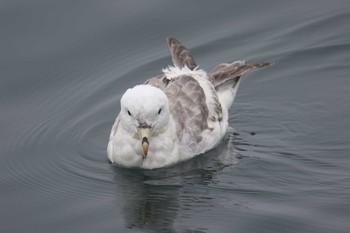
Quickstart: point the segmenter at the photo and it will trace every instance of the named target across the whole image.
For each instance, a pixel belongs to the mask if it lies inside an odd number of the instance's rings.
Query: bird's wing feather
[[[160,89],[164,91],[166,87],[167,87],[170,81],[170,80],[166,78],[165,74],[160,74],[162,75],[159,75],[155,77],[149,79],[143,84],[151,85]]]
[[[207,122],[208,114],[208,108],[206,104],[206,99],[205,94],[199,83],[191,76],[182,75],[175,80],[169,84],[165,90],[166,95],[168,96],[170,109],[175,121],[177,122],[177,132],[180,136],[185,132],[189,133],[198,142],[202,140],[201,135],[200,137],[202,131],[208,128]]]
[[[197,65],[194,59],[188,49],[180,43],[180,42],[173,38],[169,37],[167,39],[170,49],[173,62],[175,66],[180,68],[186,66],[190,69],[193,70],[197,67]]]
[[[110,135],[110,140],[112,140],[112,139],[115,135],[118,129],[119,124],[120,120],[120,119],[119,115],[118,115],[112,127]]]
[[[230,85],[233,85],[233,87],[237,84],[240,78],[240,76],[244,74],[249,71],[255,70],[255,69],[271,65],[271,63],[266,63],[248,64],[244,64],[244,61],[237,61],[230,64],[225,63],[221,64],[220,64],[212,69],[209,73],[209,78],[214,87],[217,88],[231,80]]]
[[[164,76],[158,76],[147,81],[146,84],[160,88],[164,91],[168,98],[170,111],[177,125],[177,135],[181,138],[186,132],[199,143],[202,139],[200,135],[202,131],[208,128],[207,120],[209,114],[208,107],[206,103],[206,97],[204,92],[198,81],[194,78],[188,75],[183,75],[169,80]]]

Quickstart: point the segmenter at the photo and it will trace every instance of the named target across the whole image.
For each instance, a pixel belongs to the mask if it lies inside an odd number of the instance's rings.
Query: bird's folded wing
[[[207,121],[209,112],[206,103],[205,93],[199,83],[192,76],[182,75],[169,81],[165,76],[158,76],[147,81],[146,84],[157,87],[163,90],[168,97],[170,110],[172,116],[176,123],[178,137],[183,137],[185,133],[189,134],[199,143],[202,139],[200,135],[203,130],[208,129],[208,125]]]

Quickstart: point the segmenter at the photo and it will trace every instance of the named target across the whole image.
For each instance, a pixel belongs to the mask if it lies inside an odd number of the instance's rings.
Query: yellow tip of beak
[[[149,146],[148,142],[144,141],[142,144],[143,149],[144,157],[146,157],[148,153],[148,146]]]
[[[140,140],[142,145],[144,158],[147,156],[149,147],[149,140],[151,136],[151,133],[150,128],[139,128],[138,131]]]

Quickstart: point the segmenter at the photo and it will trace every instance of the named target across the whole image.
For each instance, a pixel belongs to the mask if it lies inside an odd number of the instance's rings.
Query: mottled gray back
[[[216,92],[216,88],[222,85],[227,84],[234,86],[238,83],[241,75],[251,70],[270,65],[270,63],[263,63],[259,64],[245,65],[243,61],[238,61],[230,64],[220,64],[210,71],[208,77],[208,81],[213,85],[209,88],[210,96],[206,96],[199,82],[193,77],[189,75],[182,75],[168,79],[165,74],[149,79],[144,83],[159,88],[164,91],[168,98],[170,110],[173,117],[177,124],[177,133],[180,138],[187,133],[198,142],[202,141],[201,131],[208,129],[208,120],[213,121],[222,121],[222,108]],[[181,68],[185,66],[193,70],[197,67],[197,65],[189,50],[174,38],[167,38],[171,53],[173,62],[175,66]],[[211,105],[207,107],[206,99],[211,100]]]
[[[206,103],[206,97],[204,92],[199,83],[193,77],[186,75],[182,75],[169,81],[163,74],[154,78],[148,80],[145,84],[151,85],[159,88],[163,90],[169,99],[169,103],[170,111],[174,119],[177,123],[177,131],[178,137],[182,137],[184,133],[189,133],[198,143],[203,139],[200,135],[202,131],[208,128],[207,121],[209,112]]]

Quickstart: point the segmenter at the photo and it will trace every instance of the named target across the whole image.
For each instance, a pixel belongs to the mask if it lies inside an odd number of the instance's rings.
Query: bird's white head
[[[122,128],[139,136],[145,157],[147,156],[149,144],[151,144],[151,137],[157,135],[164,131],[168,125],[170,116],[168,99],[164,92],[158,88],[148,85],[138,85],[127,90],[121,98],[121,104],[120,121]]]

